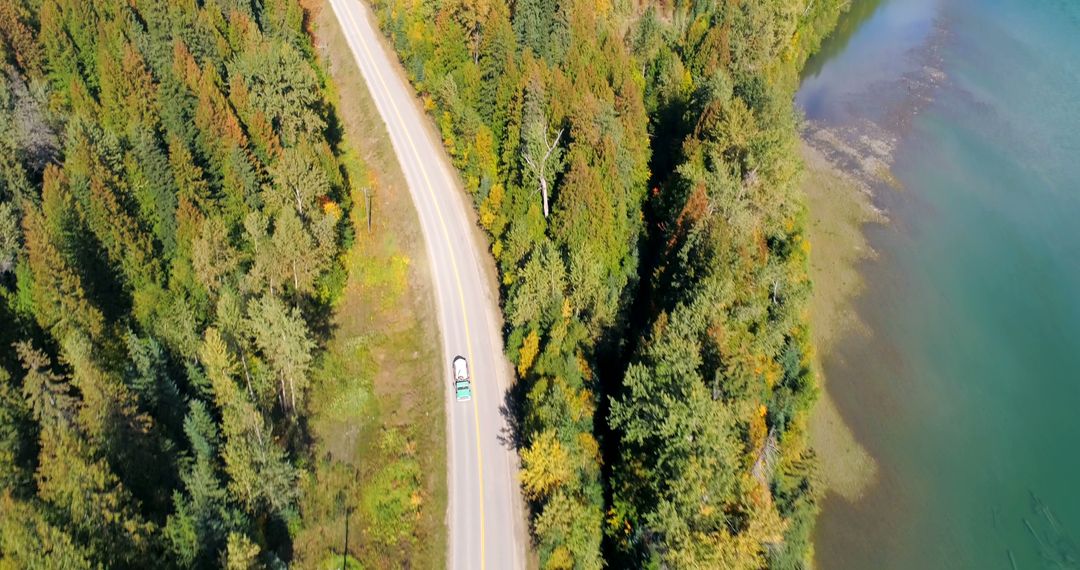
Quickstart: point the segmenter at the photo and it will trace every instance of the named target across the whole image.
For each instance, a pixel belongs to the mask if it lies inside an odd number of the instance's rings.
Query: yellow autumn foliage
[[[569,570],[574,567],[572,554],[570,553],[569,549],[564,546],[560,546],[553,550],[544,567],[545,570]]]
[[[498,212],[501,210],[505,191],[501,183],[497,183],[493,185],[484,201],[481,204],[479,209],[481,225],[488,231],[493,231]]]
[[[339,220],[342,215],[342,211],[340,206],[334,201],[327,199],[322,205],[324,213],[330,216],[335,220]]]
[[[548,430],[540,434],[533,442],[531,446],[521,452],[522,465],[521,476],[522,486],[526,494],[534,500],[548,495],[556,488],[567,483],[572,475],[569,454],[556,437],[554,431]]]
[[[538,353],[539,347],[539,337],[537,331],[533,330],[526,336],[519,352],[519,361],[517,369],[519,376],[524,376],[526,372],[530,369]]]

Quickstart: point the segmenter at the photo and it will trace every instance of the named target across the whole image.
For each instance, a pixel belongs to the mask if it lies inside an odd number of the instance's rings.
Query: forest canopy
[[[347,219],[350,191],[302,10],[296,2],[11,0],[0,4],[0,332],[0,566],[25,568],[249,567],[290,561],[290,535],[300,522],[298,484],[308,452],[304,436],[305,402],[333,300],[345,281],[339,255],[352,239]]]

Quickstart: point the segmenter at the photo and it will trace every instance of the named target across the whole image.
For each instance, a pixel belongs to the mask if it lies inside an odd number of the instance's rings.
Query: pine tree
[[[315,346],[309,338],[306,324],[296,308],[289,309],[273,295],[264,295],[249,304],[248,317],[248,325],[256,344],[264,357],[269,360],[281,382],[281,400],[285,409],[293,413],[297,413],[297,400],[302,398],[308,382],[307,373],[311,363],[311,354]]]
[[[218,459],[219,435],[217,427],[205,404],[198,400],[193,400],[184,421],[184,431],[191,449],[191,456],[185,459],[182,469],[184,492],[176,492],[173,496],[175,513],[170,516],[164,532],[170,543],[172,551],[184,566],[213,566],[225,551],[227,538],[232,533],[242,531],[247,524],[245,518],[230,503],[230,498],[218,472]]]
[[[22,389],[29,408],[37,422],[44,427],[71,428],[78,408],[78,401],[67,378],[54,373],[50,368],[52,363],[46,354],[34,348],[26,341],[15,344],[15,347],[23,367],[26,372],[22,382]]]
[[[42,48],[35,37],[34,31],[28,23],[31,19],[31,12],[25,3],[12,1],[0,5],[0,37],[13,53],[14,61],[28,77],[39,77],[42,73]]]
[[[285,452],[274,442],[264,419],[234,380],[236,364],[218,330],[210,327],[206,333],[200,356],[212,385],[215,402],[221,411],[225,443],[222,454],[229,479],[228,489],[246,508],[248,513],[255,515],[271,513],[279,514],[291,507],[295,497],[295,471],[289,463]]]
[[[16,258],[22,247],[22,238],[17,215],[10,202],[0,202],[0,276],[14,269]]]
[[[270,172],[273,182],[264,192],[265,200],[271,212],[286,206],[293,208],[298,216],[314,217],[315,199],[328,195],[330,188],[330,181],[317,157],[316,149],[305,141],[297,146],[284,149],[280,157],[271,167]]]
[[[61,338],[71,329],[80,329],[94,338],[102,334],[104,329],[103,314],[88,301],[80,276],[70,265],[57,245],[58,237],[46,227],[46,219],[36,207],[30,206],[24,211],[23,222],[29,266],[33,275],[33,296],[36,316],[40,325],[47,330],[53,330]],[[66,180],[56,167],[46,168],[43,194],[45,203],[54,200],[61,202],[56,211],[62,208],[72,208],[71,200],[66,194]],[[50,221],[62,226],[62,219]]]
[[[34,422],[33,413],[7,370],[0,368],[0,487],[21,497],[31,493],[34,447],[37,427]]]
[[[274,255],[274,264],[270,270],[274,274],[288,280],[296,294],[312,294],[315,280],[321,268],[319,252],[311,236],[291,207],[284,207],[279,211],[275,221],[271,242]]]
[[[303,137],[321,133],[326,124],[321,114],[321,102],[314,73],[293,47],[282,43],[272,41],[251,46],[240,54],[229,73],[243,78],[249,94],[251,106],[259,111],[269,120],[270,124],[285,146],[296,145]]]
[[[100,563],[111,566],[131,567],[149,556],[154,527],[139,516],[130,494],[111,471],[105,461],[93,458],[86,444],[68,428],[43,431],[41,442],[41,452],[37,474],[38,495],[64,516],[71,531],[84,538],[93,558]]]
[[[73,537],[65,530],[49,522],[43,514],[39,505],[14,498],[7,489],[0,493],[0,551],[3,555],[2,563],[13,568],[24,568],[28,570],[44,570],[54,568],[62,568],[74,570],[91,569],[95,567]]]
[[[204,221],[201,234],[194,241],[192,251],[192,262],[199,281],[208,291],[215,294],[227,281],[231,274],[237,270],[240,262],[240,254],[231,246],[232,240],[229,235],[227,227],[222,219],[212,216]]]

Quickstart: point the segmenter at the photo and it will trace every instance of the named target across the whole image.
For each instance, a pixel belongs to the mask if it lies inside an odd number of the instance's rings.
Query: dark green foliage
[[[176,512],[170,515],[164,531],[172,551],[184,566],[213,566],[226,545],[229,532],[242,532],[249,524],[246,518],[231,501],[222,481],[218,463],[219,436],[218,429],[205,404],[199,400],[192,400],[183,427],[192,455],[184,459],[182,466],[183,491],[174,491],[173,500]]]
[[[296,500],[297,461],[305,457],[303,404],[309,366],[318,353],[308,322],[326,314],[334,296],[315,289],[328,275],[340,275],[342,209],[332,202],[348,194],[336,142],[327,131],[327,111],[300,5],[293,1],[223,2],[16,0],[0,7],[0,340],[0,566],[67,568],[218,567],[226,563],[272,564],[289,560],[289,528],[299,522]],[[264,219],[266,236],[250,235],[245,220]]]
[[[801,568],[806,565],[817,497],[812,453],[807,450],[805,422],[818,390],[811,371],[806,317],[809,288],[803,205],[794,183],[798,167],[791,100],[797,69],[825,30],[812,25],[823,9],[836,16],[842,5],[814,6],[796,0],[750,3],[677,3],[663,20],[650,8],[632,35],[635,50],[654,79],[645,86],[655,134],[680,140],[654,157],[657,192],[646,207],[650,215],[649,334],[635,353],[623,386],[612,402],[611,419],[622,443],[613,477],[616,528],[611,534],[611,546],[625,564],[739,568]],[[712,417],[705,425],[725,428],[718,434],[688,432],[687,417],[696,421]],[[726,447],[709,447],[712,441],[726,442]]]
[[[131,332],[125,338],[129,362],[125,380],[140,400],[140,407],[149,411],[170,430],[179,429],[181,416],[175,403],[182,401],[178,385],[172,378],[165,352],[159,343],[151,337],[143,339]]]
[[[514,5],[513,24],[520,45],[553,64],[560,62],[568,46],[566,15],[558,0],[521,0]]]
[[[25,496],[32,491],[31,483],[36,449],[36,427],[31,410],[19,393],[7,370],[0,368],[0,487],[17,496]]]

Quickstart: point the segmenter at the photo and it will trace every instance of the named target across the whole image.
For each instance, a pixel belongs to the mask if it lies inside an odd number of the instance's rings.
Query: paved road
[[[402,74],[396,55],[383,45],[374,17],[362,0],[329,0],[384,121],[416,207],[427,246],[443,343],[444,374],[433,381],[445,385],[448,424],[449,546],[449,568],[464,570],[504,570],[525,568],[524,517],[518,484],[516,452],[503,443],[507,424],[500,410],[512,374],[503,352],[500,330],[502,320],[492,282],[483,266],[492,263],[472,221],[471,206],[451,170],[448,156],[416,101],[413,90]],[[467,357],[474,383],[472,402],[455,402],[451,385],[451,359],[458,354]]]

